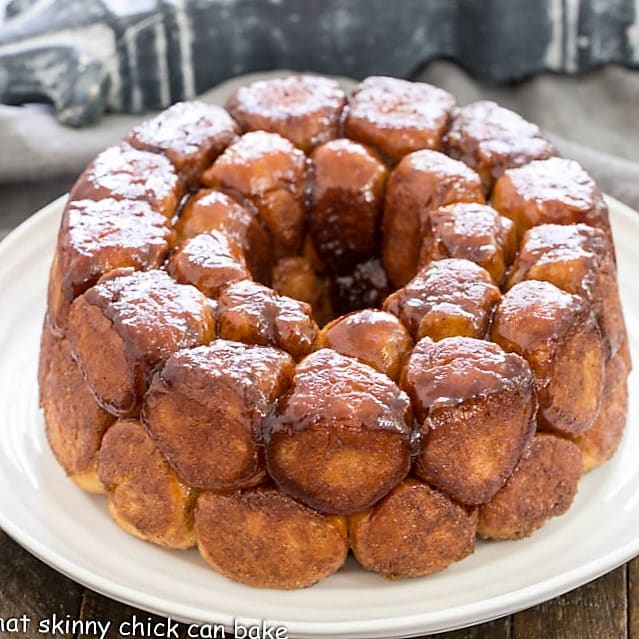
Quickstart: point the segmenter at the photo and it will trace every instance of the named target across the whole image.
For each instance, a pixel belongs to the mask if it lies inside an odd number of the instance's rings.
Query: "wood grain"
[[[627,601],[628,599],[628,639],[639,639],[639,556],[627,564],[628,582]]]
[[[509,616],[504,618],[482,624],[468,628],[436,635],[430,635],[430,637],[437,637],[437,639],[512,639],[512,625],[511,627],[512,618]]]

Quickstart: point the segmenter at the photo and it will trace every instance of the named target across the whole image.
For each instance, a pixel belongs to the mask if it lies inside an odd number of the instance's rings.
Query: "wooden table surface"
[[[639,557],[593,582],[546,603],[501,619],[469,628],[437,635],[440,639],[639,639]],[[138,618],[147,619],[148,614],[100,595],[59,574],[32,556],[0,530],[0,621],[25,615],[34,620],[47,619],[55,613],[58,617],[68,615],[71,619],[113,621],[106,639],[120,639],[118,624],[137,614]],[[12,227],[26,217],[26,212],[14,209],[5,213],[0,209],[0,239]],[[42,639],[49,636],[38,633],[37,623],[32,621],[26,633],[0,633],[0,639]],[[56,638],[75,639],[95,639],[95,634],[55,634]],[[35,211],[38,207],[35,202],[27,202],[23,211]],[[181,636],[186,638],[186,627],[180,627]],[[0,188],[0,203],[3,194]],[[12,488],[3,486],[4,491]]]

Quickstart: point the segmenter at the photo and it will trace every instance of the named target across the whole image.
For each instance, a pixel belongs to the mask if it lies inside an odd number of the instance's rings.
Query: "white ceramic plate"
[[[86,586],[124,602],[184,621],[232,625],[235,618],[245,622],[263,620],[285,624],[291,637],[398,637],[456,628],[491,619],[540,603],[597,577],[639,553],[639,397],[634,373],[631,379],[630,421],[621,448],[613,460],[584,478],[569,513],[552,521],[529,539],[516,542],[480,543],[472,556],[432,577],[389,582],[362,570],[350,560],[339,573],[310,588],[291,592],[252,589],[226,580],[207,567],[196,551],[166,551],[128,536],[111,523],[104,498],[86,495],[67,480],[48,449],[37,401],[36,372],[40,329],[44,311],[48,269],[64,201],[60,199],[43,209],[6,238],[0,246],[0,526],[37,557]],[[609,201],[618,254],[620,282],[635,363],[639,363],[639,254],[639,214],[613,199]]]

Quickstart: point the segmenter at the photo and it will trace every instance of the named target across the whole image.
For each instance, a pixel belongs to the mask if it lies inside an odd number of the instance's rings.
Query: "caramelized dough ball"
[[[187,186],[198,185],[202,173],[222,152],[226,147],[236,139],[238,129],[236,124],[228,113],[223,108],[197,101],[176,103],[155,117],[140,124],[129,133],[127,141],[135,148],[164,154],[172,163]]]
[[[419,424],[420,446],[413,471],[421,478],[459,502],[474,505],[489,501],[513,471],[525,446],[534,432],[536,404],[532,371],[524,359],[513,353],[506,353],[496,344],[471,338],[453,337],[436,342],[426,338],[417,343],[403,371],[400,385],[411,397]]]
[[[282,135],[307,153],[314,147],[338,136],[341,113],[346,100],[343,92],[336,81],[326,78],[310,75],[291,75],[287,77],[255,82],[237,89],[228,99],[226,107],[244,131],[264,130]]]
[[[96,201],[108,198],[120,200],[142,200],[148,202],[154,210],[170,219],[174,214],[178,203],[183,193],[183,186],[173,166],[165,156],[135,149],[123,142],[120,146],[112,147],[99,154],[81,175],[70,192],[69,201],[88,199]]]
[[[479,101],[462,107],[454,117],[447,135],[447,151],[451,156],[464,162],[478,172],[487,191],[492,187],[496,179],[508,169],[521,166],[534,160],[547,158],[557,154],[552,145],[542,134],[538,126],[527,121],[518,114],[491,101]]]
[[[116,416],[134,416],[139,409],[150,373],[172,353],[182,348],[196,346],[211,340],[215,333],[213,313],[208,300],[194,287],[175,283],[165,271],[153,270],[144,272],[115,271],[75,301],[71,308],[68,335],[72,350],[85,377],[99,404]]]
[[[273,237],[276,257],[294,254],[299,251],[304,232],[306,163],[304,154],[287,140],[279,135],[262,131],[245,133],[237,142],[228,148],[206,172],[202,181],[208,186],[232,190],[248,200],[255,206],[262,221]]]
[[[312,310],[308,304],[278,294],[271,289],[248,280],[244,280],[229,285],[222,290],[218,299],[218,332],[220,337],[249,344],[270,345],[283,349],[297,359],[310,352],[318,332],[318,328],[312,317]]]
[[[332,279],[330,288],[331,298],[331,305],[336,315],[343,315],[358,310],[373,307],[380,307],[383,301],[392,290],[388,281],[386,271],[378,258],[373,258],[355,266],[350,273],[336,276]]]
[[[579,435],[591,427],[599,410],[604,378],[605,347],[599,327],[588,303],[578,296],[565,293],[549,282],[529,280],[519,283],[504,295],[494,314],[491,338],[507,350],[518,353],[527,359],[533,371],[539,404],[538,422],[540,427],[552,430],[564,435]]]
[[[490,275],[478,265],[467,260],[455,259],[445,259],[433,262],[422,268],[416,276],[405,286],[386,298],[383,309],[397,316],[416,339],[428,336],[435,340],[453,336],[461,336],[483,338],[487,332],[494,305],[498,302],[500,295],[499,290],[492,282]]]
[[[336,572],[343,564],[347,556],[346,525],[343,517],[323,515],[295,501],[271,485],[221,494],[204,492],[198,497],[195,515],[195,527],[199,549],[205,560],[217,571],[232,580],[255,587],[266,588],[293,589],[307,587]]]
[[[262,421],[278,396],[286,390],[294,368],[294,362],[290,356],[274,348],[247,345],[215,339],[210,345],[180,351],[170,356],[163,367],[154,377],[144,400],[142,415],[149,432],[177,474],[185,483],[198,488],[225,490],[253,484],[264,479],[263,455],[260,450]]]
[[[441,149],[443,137],[456,104],[455,98],[448,92],[423,82],[414,82],[388,77],[372,76],[367,78],[355,88],[350,99],[344,126],[346,136],[374,147],[393,161],[398,161],[406,154],[421,149]]]
[[[254,278],[264,283],[270,282],[270,271],[273,259],[269,233],[263,226],[258,216],[227,194],[211,189],[201,189],[188,200],[175,226],[179,239],[183,241],[205,232],[218,231],[237,243],[244,249],[244,257],[250,271]]]
[[[103,435],[115,419],[98,406],[90,392],[72,356],[67,340],[54,337],[45,319],[41,341],[38,377],[40,397],[40,405],[44,411],[47,439],[57,460],[70,478],[83,489],[95,493],[103,493],[104,490],[97,476],[97,455]]]
[[[49,320],[56,334],[61,335],[66,327],[70,306],[74,299],[88,289],[104,274],[121,267],[129,267],[140,270],[160,267],[173,242],[174,235],[167,218],[153,210],[149,204],[142,201],[106,199],[98,201],[84,200],[71,202],[65,211],[60,230],[57,247],[50,273],[48,292]]]
[[[365,309],[333,320],[321,330],[315,345],[316,349],[330,348],[343,355],[355,358],[383,373],[396,381],[405,355],[413,347],[413,342],[408,332],[395,316],[379,310]]]
[[[529,228],[546,223],[562,224],[583,223],[604,229],[612,244],[607,207],[599,190],[592,178],[575,161],[561,158],[534,161],[520,168],[507,170],[500,178],[495,185],[491,203],[501,214],[513,220],[517,228],[520,239]]]
[[[444,569],[453,562],[460,560],[473,553],[477,523],[477,509],[468,509],[455,503],[441,493],[414,478],[407,478],[370,509],[352,516],[349,520],[349,536],[355,557],[365,569],[377,572],[390,579],[428,575]]]
[[[143,427],[137,420],[117,421],[105,435],[99,455],[99,477],[106,488],[109,499],[109,509],[114,520],[123,530],[137,537],[168,548],[186,549],[195,545],[195,535],[193,529],[193,513],[195,496],[192,490],[180,482]]]
[[[499,284],[503,279],[506,269],[514,259],[517,249],[517,233],[512,221],[500,215],[489,206],[476,203],[457,203],[431,211],[428,217],[428,221],[420,252],[420,264],[427,264],[432,261],[447,258],[462,258],[474,262],[488,271],[495,283]]]
[[[387,170],[378,158],[364,146],[346,139],[339,139],[328,142],[313,151],[311,158],[314,174],[309,223],[312,240],[319,255],[333,271],[342,272],[357,263],[366,260],[378,252],[379,242],[379,227],[382,211]]]
[[[271,476],[289,495],[321,511],[339,514],[350,514],[371,506],[407,475],[410,463],[411,410],[408,397],[387,377],[366,365],[328,349],[322,349],[306,357],[297,367],[289,392],[281,399],[276,411],[267,419],[265,430],[267,464]]]
[[[509,275],[508,283],[510,287],[524,280],[541,280],[550,282],[568,293],[580,295],[592,305],[596,315],[610,353],[616,353],[624,339],[626,332],[617,284],[615,260],[608,239],[602,230],[583,224],[565,225],[545,224],[530,229],[525,233],[518,256]]]
[[[457,202],[485,202],[480,177],[464,164],[435,151],[423,150],[406,155],[390,174],[388,183],[383,221],[383,236],[382,255],[384,266],[391,282],[396,287],[402,286],[414,276],[418,269],[422,243],[430,212],[442,206]]]
[[[179,282],[186,284],[192,284],[209,297],[215,297],[223,286],[231,282],[250,278],[250,274],[247,268],[243,251],[238,244],[218,231],[212,231],[208,233],[202,233],[180,244],[170,258],[167,268],[168,272]]]
[[[571,442],[549,434],[540,433],[536,435],[525,451],[519,463],[505,485],[490,502],[479,507],[478,532],[480,536],[493,539],[520,539],[529,536],[550,518],[564,514],[570,506],[576,493],[582,469],[581,455],[578,447]]]
[[[628,368],[622,353],[618,353],[607,361],[605,371],[605,379],[602,396],[601,407],[592,427],[582,434],[571,439],[581,450],[583,461],[583,473],[587,472],[599,466],[612,457],[621,442],[626,423],[628,408]]]

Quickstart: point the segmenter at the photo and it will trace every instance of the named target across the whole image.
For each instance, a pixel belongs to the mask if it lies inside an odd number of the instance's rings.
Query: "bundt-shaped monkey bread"
[[[40,399],[51,449],[69,477],[85,490],[106,494],[113,520],[128,533],[168,548],[197,547],[208,564],[227,577],[256,587],[301,588],[338,571],[350,549],[363,567],[389,578],[428,575],[472,553],[476,538],[509,539],[525,537],[570,506],[581,474],[610,459],[620,442],[626,418],[629,352],[616,279],[616,262],[605,201],[591,178],[573,161],[561,158],[536,126],[490,101],[459,107],[451,94],[430,85],[383,77],[368,77],[347,96],[335,81],[305,74],[244,85],[229,98],[225,109],[199,102],[179,103],[134,129],[120,145],[102,152],[80,176],[66,203],[51,271],[40,355]]]

